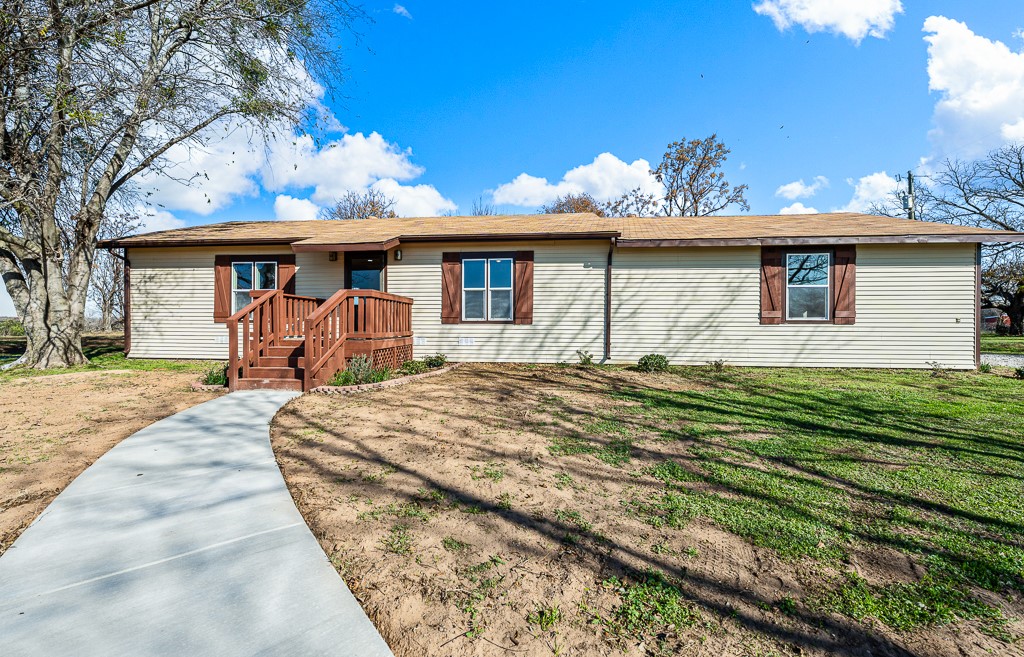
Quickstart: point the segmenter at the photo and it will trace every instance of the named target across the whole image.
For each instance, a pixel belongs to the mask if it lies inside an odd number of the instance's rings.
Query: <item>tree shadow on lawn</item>
[[[908,518],[904,524],[925,534],[938,528],[946,533],[967,522],[963,537],[980,528],[991,542],[1022,550],[1021,523],[954,506],[902,490],[892,490],[832,473],[820,464],[878,468],[881,464],[918,467],[930,465],[934,452],[942,463],[952,460],[984,461],[982,468],[964,467],[959,472],[1019,480],[1020,445],[1011,440],[977,436],[966,428],[936,429],[929,421],[942,422],[950,418],[940,413],[894,413],[869,396],[790,388],[768,381],[749,382],[743,375],[715,376],[691,371],[686,378],[697,386],[676,389],[651,387],[620,379],[615,370],[590,369],[566,371],[509,369],[474,369],[471,395],[486,397],[499,412],[498,421],[515,429],[537,431],[530,419],[500,414],[514,407],[536,405],[538,387],[565,387],[567,375],[619,403],[609,410],[548,399],[569,421],[546,427],[551,438],[585,439],[599,449],[614,443],[621,435],[588,435],[576,428],[614,418],[632,436],[659,437],[646,440],[687,441],[691,455],[679,461],[688,474],[716,492],[694,491],[689,480],[665,481],[661,494],[700,495],[768,504],[782,514],[834,532],[839,550],[846,553],[853,543],[944,560],[965,573],[982,572],[1024,591],[1022,576],[995,563],[930,543],[919,535],[902,534],[897,523],[883,531],[873,525],[889,523],[892,508],[909,508],[926,516]],[[693,603],[721,617],[731,618],[751,631],[788,643],[842,655],[878,654],[895,655],[913,654],[863,625],[802,606],[788,619],[763,618],[755,610],[778,602],[693,572],[682,573],[682,588]],[[458,504],[484,509],[534,534],[556,541],[579,528],[570,523],[503,508],[464,487],[455,487],[429,472],[422,472],[293,408],[294,416],[332,436],[317,448],[329,456],[390,469],[414,480],[418,489],[439,490]],[[647,554],[611,537],[611,545],[598,541],[582,542],[573,548],[604,564],[608,573],[621,577],[645,568],[675,574],[679,569],[669,559]],[[767,440],[786,440],[793,436],[851,443],[865,454],[826,456],[812,447],[776,454],[764,448]],[[576,479],[609,482],[627,474],[622,471],[596,472],[585,455],[559,458],[557,464]],[[813,504],[820,496],[830,496],[871,512],[871,517],[852,521]],[[283,451],[329,482],[347,474],[295,448]],[[378,415],[381,432],[433,440],[434,434],[391,422],[384,411]],[[466,440],[481,462],[508,458],[508,450],[489,447],[471,437]],[[662,451],[631,443],[628,459],[646,463],[666,460]],[[409,394],[402,397],[402,405],[425,415],[438,414],[438,407]],[[908,462],[874,459],[870,451],[880,446],[908,451]],[[719,421],[734,428],[712,430],[708,438],[686,428],[692,421],[706,424]],[[401,495],[381,481],[365,481],[369,494]],[[786,495],[795,489],[815,493],[803,501]],[[744,439],[752,432],[762,432],[771,438]],[[482,418],[465,414],[452,418],[478,422]],[[417,496],[406,493],[405,502],[417,503]],[[772,488],[757,485],[768,476]],[[773,467],[768,473],[758,459]]]

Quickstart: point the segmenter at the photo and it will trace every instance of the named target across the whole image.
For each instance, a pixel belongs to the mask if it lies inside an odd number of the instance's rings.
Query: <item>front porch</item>
[[[343,289],[326,299],[288,294],[279,289],[262,294],[227,320],[229,355],[227,375],[229,390],[264,389],[309,390],[325,384],[355,356],[366,355],[375,367],[396,369],[412,357],[413,338],[411,317],[412,299],[370,289]]]

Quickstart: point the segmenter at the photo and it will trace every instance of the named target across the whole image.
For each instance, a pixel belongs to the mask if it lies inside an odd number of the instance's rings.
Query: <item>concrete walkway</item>
[[[0,559],[0,652],[5,656],[172,656],[331,655],[361,657],[391,656],[390,651],[328,561],[291,500],[270,448],[268,423],[278,408],[296,394],[287,391],[236,392],[200,405],[156,423],[123,441],[78,477]]]

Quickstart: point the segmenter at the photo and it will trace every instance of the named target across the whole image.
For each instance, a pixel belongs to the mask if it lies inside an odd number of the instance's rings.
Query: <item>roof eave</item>
[[[707,247],[726,246],[804,246],[830,244],[912,244],[935,243],[981,243],[1024,242],[1024,233],[1014,233],[994,234],[944,234],[922,235],[860,236],[773,237],[761,238],[706,238],[684,239],[637,239],[621,238],[617,240],[617,246],[627,248]]]

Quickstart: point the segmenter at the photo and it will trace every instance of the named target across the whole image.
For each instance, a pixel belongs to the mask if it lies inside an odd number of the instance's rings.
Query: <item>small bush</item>
[[[217,363],[210,366],[204,373],[201,382],[205,385],[228,385],[227,372],[228,364]]]
[[[586,350],[577,350],[576,353],[578,360],[578,365],[582,367],[591,367],[595,364],[594,361],[594,357],[592,353]]]
[[[433,369],[444,367],[448,363],[446,355],[441,353],[437,353],[432,356],[426,356],[423,360],[427,367]]]
[[[410,360],[403,363],[398,372],[403,375],[414,375],[424,373],[430,369],[424,361]]]
[[[984,373],[990,373],[992,370],[992,365],[988,363],[983,363],[979,365],[979,372]]]
[[[653,353],[644,356],[640,358],[637,365],[637,369],[642,372],[648,373],[659,372],[664,372],[668,370],[669,366],[669,361],[664,355]]]
[[[352,372],[347,370],[343,370],[336,373],[328,382],[328,386],[346,386],[355,385],[355,378]]]
[[[0,319],[0,336],[25,336],[25,331],[24,327],[18,319],[12,318]]]
[[[346,370],[351,372],[357,384],[365,383],[369,381],[373,371],[372,362],[368,356],[362,354],[352,357],[347,364]]]
[[[1015,373],[1016,378],[1020,379],[1024,379],[1024,367],[1020,367],[1016,368]]]
[[[711,372],[716,373],[721,373],[725,371],[726,365],[724,359],[718,359],[707,362],[707,367]]]
[[[386,368],[374,369],[371,361],[366,355],[359,355],[350,359],[346,369],[336,373],[327,383],[331,386],[348,386],[382,382],[393,378],[395,372]]]

